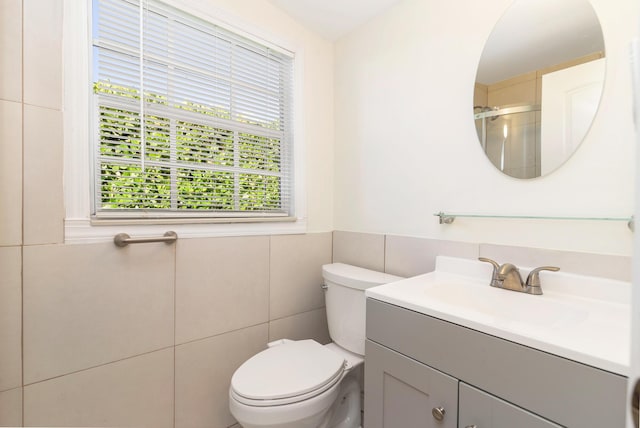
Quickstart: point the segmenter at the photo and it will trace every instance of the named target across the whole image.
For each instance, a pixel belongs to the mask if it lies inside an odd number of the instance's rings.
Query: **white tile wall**
[[[267,323],[255,326],[182,345],[176,347],[176,384],[175,388],[176,410],[176,428],[200,428],[204,427],[221,428],[234,424],[235,420],[228,410],[228,394],[230,381],[234,371],[247,359],[266,348],[268,332]]]
[[[4,0],[0,2],[0,99],[5,100],[21,102],[22,100],[22,0]]]
[[[331,263],[332,233],[322,233],[320,234],[293,235],[271,236],[270,255],[270,319],[274,320],[302,312],[324,307],[324,295],[321,287],[323,283],[321,268],[323,264]]]
[[[385,245],[385,235],[339,231],[333,231],[333,262],[339,262],[353,265],[381,272],[384,271]]]
[[[410,275],[431,269],[435,254],[476,257],[479,245],[405,237],[336,232],[337,240],[332,243],[331,233],[291,236],[182,239],[174,246],[151,244],[118,249],[110,243],[86,245],[37,245],[24,247],[24,406],[25,424],[105,426],[173,426],[175,413],[175,427],[227,427],[236,423],[228,411],[228,386],[232,372],[246,359],[263,349],[269,340],[312,338],[322,343],[329,342],[325,309],[316,289],[321,264],[330,261],[332,248],[343,261],[380,264],[393,273]],[[0,393],[0,410],[10,407],[3,417],[19,422],[22,407],[20,388]],[[506,254],[517,263],[524,263],[517,254],[534,258],[538,251],[482,245],[485,254]],[[7,247],[0,250],[14,255],[22,247]],[[610,260],[592,254],[591,264]],[[273,314],[284,314],[278,318],[269,318],[269,305]],[[19,267],[19,259],[9,262]],[[174,325],[178,342],[174,342]]]
[[[176,343],[183,343],[266,322],[268,321],[269,287],[269,236],[247,237],[179,240],[177,244],[176,275]]]
[[[121,249],[111,243],[85,245],[25,246],[24,252],[24,380],[27,384],[174,345],[174,247],[163,243],[131,246]]]
[[[630,282],[632,258],[627,256],[600,254],[489,244],[480,244],[402,236],[358,233],[335,231],[333,247],[335,261],[363,265],[368,264],[373,265],[370,260],[382,258],[385,272],[406,277],[432,271],[435,267],[435,256],[442,255],[474,259],[478,257],[486,257],[494,259],[500,263],[510,262],[520,266],[533,267],[547,265],[559,266],[564,271],[588,275],[598,276]],[[367,244],[375,249],[364,255]],[[385,250],[378,250],[381,244]],[[358,255],[359,250],[363,253]]]
[[[322,308],[270,321],[269,326],[269,341],[279,340],[284,338],[294,340],[309,339],[313,339],[322,344],[331,342],[327,325],[326,308]]]
[[[22,104],[20,103],[0,100],[0,245],[22,245],[22,119]],[[3,19],[0,13],[0,25]],[[0,70],[0,79],[4,78]],[[0,67],[2,67],[2,62],[0,57]],[[0,6],[2,10],[4,2]],[[4,30],[0,27],[0,31]]]
[[[24,346],[25,424],[100,426],[172,426],[175,407],[177,426],[200,426],[227,427],[235,422],[228,412],[226,395],[230,377],[237,366],[265,347],[270,335],[329,341],[322,295],[309,298],[305,291],[320,290],[320,265],[331,261],[331,233],[291,237],[246,237],[179,240],[176,245],[152,244],[117,248],[111,243],[80,245],[35,245],[0,248],[0,252],[15,253],[9,262],[20,273],[19,252],[23,250]],[[286,300],[286,316],[269,322],[269,283],[272,270],[278,284],[274,288]],[[12,334],[19,338],[21,333],[19,320]],[[150,368],[137,375],[139,364]],[[176,335],[183,345],[175,346],[174,327]],[[172,356],[175,349],[176,361],[161,356]],[[18,310],[21,305],[17,302],[10,307]],[[171,376],[176,369],[175,387]],[[15,348],[19,362],[20,345]],[[21,288],[19,276],[15,290]],[[170,402],[175,391],[176,403]]]
[[[86,370],[27,386],[24,391],[24,426],[56,426],[173,428],[174,390],[174,349],[170,348]]]
[[[534,267],[541,266],[557,266],[567,272],[610,278],[625,281],[631,281],[632,259],[626,256],[595,254],[567,251],[531,248],[489,244],[480,244],[480,256],[493,259],[500,263],[510,262],[520,266]]]
[[[24,76],[24,103],[51,109],[62,110],[62,24],[63,0],[23,0],[24,14],[24,59]]]
[[[16,388],[22,386],[22,377],[21,320],[22,316],[21,285],[21,247],[0,247],[0,379],[0,391]]]
[[[22,388],[17,388],[11,390],[0,392],[0,427],[11,427],[22,426]]]
[[[435,262],[436,256],[440,255],[474,259],[478,257],[479,248],[478,244],[411,237],[402,236],[386,235],[385,266],[385,272],[396,275],[405,277],[409,277],[429,272],[435,270]]]
[[[63,243],[63,223],[64,215],[62,179],[63,151],[62,112],[58,110],[52,110],[47,108],[25,105],[24,110],[24,226],[24,245],[34,244]]]

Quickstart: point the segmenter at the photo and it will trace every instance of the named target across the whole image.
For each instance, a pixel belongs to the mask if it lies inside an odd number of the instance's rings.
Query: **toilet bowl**
[[[271,343],[267,349],[253,356],[239,367],[233,375],[229,391],[229,407],[232,414],[244,428],[359,428],[361,424],[361,373],[364,360],[364,336],[365,304],[364,289],[400,279],[394,276],[338,263],[323,266],[324,285],[330,335],[334,341],[324,346],[313,340],[282,340]]]
[[[364,362],[362,358],[339,348],[333,344],[324,346],[312,340],[301,341],[289,341],[274,346],[256,355],[246,362],[233,376],[230,389],[230,410],[244,428],[261,428],[328,427],[334,413],[340,413],[346,419],[354,420],[354,424],[343,427],[360,427],[360,386],[353,372]],[[341,394],[344,400],[337,400]],[[337,408],[341,404],[342,409]]]

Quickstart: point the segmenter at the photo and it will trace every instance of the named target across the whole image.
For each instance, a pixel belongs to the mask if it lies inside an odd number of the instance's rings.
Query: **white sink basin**
[[[438,256],[434,272],[366,290],[367,296],[528,346],[622,375],[628,375],[630,346],[630,283],[602,278],[578,275],[562,272],[542,272],[540,276],[544,295],[538,296],[496,288],[489,286],[492,270],[490,265],[478,261]],[[524,279],[531,268],[520,268]]]
[[[520,324],[529,328],[540,329],[565,325],[586,319],[588,315],[587,310],[574,305],[548,299],[526,299],[522,296],[518,297],[508,294],[503,290],[495,288],[487,289],[469,285],[461,282],[436,282],[426,287],[423,291],[431,299],[436,299],[443,304],[473,312],[479,317],[485,317],[487,322],[494,322],[499,321],[507,325],[513,325]]]

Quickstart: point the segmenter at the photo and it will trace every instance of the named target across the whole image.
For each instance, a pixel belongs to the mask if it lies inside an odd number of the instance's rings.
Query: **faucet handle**
[[[485,262],[490,263],[493,265],[494,269],[494,275],[500,269],[500,265],[498,263],[491,259],[482,257],[478,257],[478,260],[482,262]]]
[[[559,267],[551,266],[544,266],[533,269],[528,276],[526,281],[526,285],[532,287],[541,287],[539,276],[539,271],[559,271],[560,269]]]
[[[478,257],[479,262],[480,261],[489,263],[493,265],[493,270],[490,285],[494,286],[498,286],[498,270],[500,269],[500,265],[496,262],[494,260],[482,257]]]

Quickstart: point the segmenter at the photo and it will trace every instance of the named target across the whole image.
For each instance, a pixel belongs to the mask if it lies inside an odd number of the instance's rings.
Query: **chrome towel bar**
[[[167,231],[163,236],[159,237],[154,237],[132,238],[126,233],[121,233],[117,234],[114,238],[114,244],[118,247],[124,247],[130,244],[145,243],[164,242],[168,244],[174,243],[178,238],[177,232],[171,231]]]

